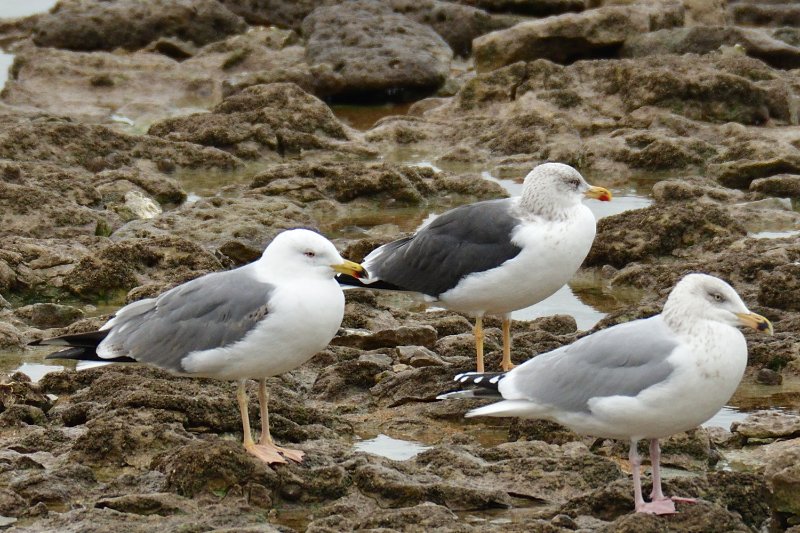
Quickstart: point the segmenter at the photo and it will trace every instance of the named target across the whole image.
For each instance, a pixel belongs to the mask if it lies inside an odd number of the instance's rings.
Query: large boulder
[[[291,83],[275,83],[249,87],[228,97],[209,112],[167,119],[152,125],[149,130],[149,134],[173,141],[187,142],[222,148],[246,159],[258,159],[268,154],[281,156],[310,149],[335,148],[335,142],[348,140],[344,127],[323,102]]]
[[[732,14],[734,23],[740,25],[760,26],[795,27],[800,26],[800,6],[793,2],[790,1],[786,2],[741,2],[733,3],[730,7]]]
[[[671,4],[659,7],[642,6],[638,5],[626,7],[610,6],[575,14],[568,14],[520,23],[508,29],[494,32],[478,38],[474,42],[475,67],[480,71],[487,71],[520,61],[529,61],[542,58],[561,63],[570,63],[579,59],[608,56],[614,54],[629,37],[656,30],[683,24],[683,10],[677,5]]]
[[[401,14],[422,24],[426,24],[432,28],[449,44],[453,52],[461,56],[469,56],[472,49],[472,41],[477,37],[493,31],[510,27],[518,22],[519,17],[491,14],[481,9],[452,2],[433,0],[388,0],[388,4],[394,12]]]
[[[445,41],[432,29],[394,12],[389,7],[366,1],[356,1],[339,5],[318,8],[303,21],[303,34],[306,38],[306,61],[321,72],[318,93],[341,99],[371,97],[379,100],[405,98],[436,91],[445,81],[448,75],[452,51]]]
[[[617,267],[622,267],[629,263],[666,255],[672,255],[674,251],[702,243],[708,245],[719,247],[745,235],[744,229],[725,210],[711,204],[696,202],[688,202],[681,204],[653,205],[643,209],[629,211],[602,219],[598,224],[597,235],[586,261],[587,265],[603,265],[607,264]]]
[[[200,45],[224,38],[228,35],[244,32],[247,28],[245,21],[227,9],[218,0],[156,0],[145,2],[134,0],[117,0],[113,2],[94,0],[66,0],[58,3],[50,13],[39,18],[34,29],[34,41],[37,45],[76,50],[112,50],[116,48],[138,49],[163,36],[171,36]]]
[[[800,67],[800,48],[793,46],[771,36],[762,30],[729,26],[697,26],[689,28],[671,28],[632,36],[626,40],[620,52],[623,57],[639,57],[660,54],[682,54],[689,53],[704,54],[717,51],[722,47],[738,47],[749,56],[757,58],[774,67],[790,69]]]

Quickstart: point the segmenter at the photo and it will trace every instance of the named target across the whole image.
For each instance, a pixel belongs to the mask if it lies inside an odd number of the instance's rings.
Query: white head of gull
[[[359,280],[340,275],[340,282],[353,285],[421,293],[428,303],[475,316],[475,335],[478,371],[484,371],[482,318],[486,315],[500,315],[503,320],[503,356],[501,365],[504,370],[512,368],[510,349],[510,313],[537,303],[550,296],[570,280],[588,253],[594,239],[596,222],[592,213],[581,201],[586,197],[608,202],[612,196],[606,189],[589,185],[576,169],[560,163],[546,163],[536,167],[526,176],[521,197],[484,201],[458,207],[440,215],[413,235],[386,244],[372,251],[363,261],[370,277]]]
[[[582,338],[571,344],[533,358],[505,374],[466,373],[455,377],[458,382],[478,385],[482,389],[455,392],[441,397],[501,397],[502,401],[470,411],[466,416],[508,416],[551,419],[581,434],[631,441],[629,456],[633,471],[635,507],[637,511],[660,514],[675,512],[674,501],[681,500],[663,496],[659,466],[660,452],[658,439],[696,427],[713,416],[733,395],[743,375],[747,360],[747,344],[737,326],[744,326],[772,334],[772,325],[765,317],[750,312],[732,287],[720,279],[704,274],[688,274],[673,288],[660,315],[617,325]],[[642,496],[637,442],[648,438],[653,469],[653,489],[649,503]]]
[[[253,263],[230,271],[213,273],[192,280],[167,291],[157,297],[134,302],[124,307],[98,331],[47,339],[35,343],[69,347],[47,357],[114,362],[141,362],[165,369],[177,374],[239,381],[237,397],[243,425],[244,445],[248,452],[269,463],[303,460],[303,452],[279,447],[273,441],[269,432],[267,378],[287,372],[301,365],[328,344],[340,326],[344,310],[344,298],[340,287],[334,278],[338,272],[360,277],[364,271],[360,265],[343,259],[330,241],[315,232],[298,229],[282,232],[268,245],[260,259]],[[262,433],[258,444],[253,439],[250,429],[245,384],[247,378],[258,378]]]

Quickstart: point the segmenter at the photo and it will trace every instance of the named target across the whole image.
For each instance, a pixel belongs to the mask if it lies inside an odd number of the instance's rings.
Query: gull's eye
[[[304,254],[305,256],[311,258],[315,257],[315,252],[311,251],[308,251],[304,252]]]
[[[570,179],[568,182],[569,185],[573,188],[577,190],[578,189],[580,185],[580,181],[577,179]]]
[[[721,302],[725,301],[725,297],[722,294],[718,293],[710,293],[711,297],[717,302]]]

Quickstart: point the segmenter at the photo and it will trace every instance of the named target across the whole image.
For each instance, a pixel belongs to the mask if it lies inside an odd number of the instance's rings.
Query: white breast
[[[706,322],[704,326],[705,331],[703,335],[686,336],[684,344],[673,352],[669,359],[676,367],[676,371],[663,383],[645,390],[636,397],[612,397],[590,403],[593,420],[584,422],[598,425],[592,428],[583,428],[586,432],[599,436],[619,438],[661,438],[694,428],[711,418],[729,401],[742,378],[747,363],[747,349],[743,334],[734,328],[720,323]]]
[[[238,342],[226,347],[189,354],[182,362],[187,372],[196,375],[226,379],[260,378],[278,375],[298,367],[327,346],[338,330],[344,314],[344,296],[338,284],[332,279],[319,280],[306,280],[283,283],[275,289],[269,300],[269,314],[257,327]]]
[[[591,248],[596,229],[595,218],[589,209],[581,204],[576,207],[568,219],[561,221],[537,221],[522,226],[513,237],[513,242],[522,248],[520,254],[496,268],[467,276],[454,288],[440,295],[439,300],[440,304],[450,309],[479,315],[488,314],[503,314],[532,305],[547,298],[569,281],[580,266]]]

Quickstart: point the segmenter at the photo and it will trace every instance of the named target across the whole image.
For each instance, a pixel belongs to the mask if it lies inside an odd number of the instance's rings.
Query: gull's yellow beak
[[[346,259],[343,263],[331,265],[331,268],[336,272],[344,274],[349,275],[358,279],[363,278],[368,276],[367,272],[360,264],[347,260]]]
[[[755,313],[737,313],[736,315],[741,325],[752,328],[758,331],[773,335],[773,327],[770,321],[766,318]]]
[[[605,188],[597,186],[591,186],[584,194],[585,197],[595,199],[602,201],[608,201],[612,200],[612,193]]]

